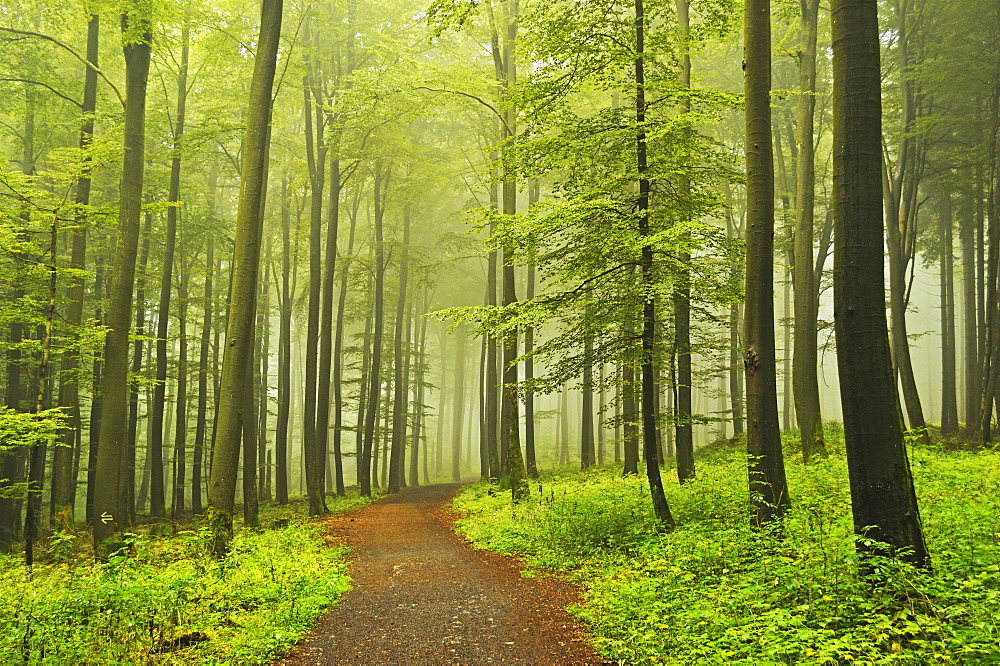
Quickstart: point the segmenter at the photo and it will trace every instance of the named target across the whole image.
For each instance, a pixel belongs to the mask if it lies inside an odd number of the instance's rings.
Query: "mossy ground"
[[[876,587],[861,578],[851,521],[846,463],[835,425],[828,434],[831,456],[805,467],[800,461],[793,436],[787,441],[788,473],[793,508],[784,525],[783,539],[758,534],[749,528],[745,457],[739,447],[716,446],[698,456],[698,479],[682,487],[674,481],[665,485],[679,527],[671,533],[658,533],[642,478],[622,478],[615,467],[550,473],[534,484],[531,499],[513,508],[508,494],[491,493],[485,484],[470,485],[454,502],[463,516],[458,529],[481,548],[526,556],[529,566],[569,571],[586,586],[585,602],[575,610],[591,627],[595,647],[606,657],[625,663],[864,664],[1000,663],[1000,451],[949,451],[942,447],[911,449],[911,462],[934,567],[930,574],[889,559],[870,563],[887,581]]]

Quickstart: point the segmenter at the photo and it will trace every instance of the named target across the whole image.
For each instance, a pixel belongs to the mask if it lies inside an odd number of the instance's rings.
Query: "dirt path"
[[[584,641],[581,627],[562,609],[577,600],[575,587],[552,579],[524,579],[516,560],[473,549],[450,529],[451,517],[444,507],[459,487],[456,483],[407,489],[363,508],[336,516],[326,521],[333,536],[351,546],[353,589],[321,619],[312,635],[279,664],[312,664],[379,665],[524,663],[531,664],[601,664]]]

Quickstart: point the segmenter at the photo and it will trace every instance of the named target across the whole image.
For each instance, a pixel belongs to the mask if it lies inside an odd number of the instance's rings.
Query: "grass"
[[[217,561],[208,554],[209,536],[200,524],[159,526],[157,535],[145,529],[130,536],[130,553],[96,565],[86,545],[89,535],[58,533],[48,539],[44,562],[29,573],[15,556],[0,558],[0,663],[61,664],[265,664],[286,651],[311,629],[315,620],[349,588],[344,550],[324,544],[320,527],[307,521],[304,502],[295,502],[287,506],[262,509],[261,525],[281,525],[280,529],[238,530],[228,557]],[[358,497],[330,498],[331,510],[340,511],[365,503]]]
[[[894,560],[874,561],[888,582],[876,588],[859,577],[843,447],[835,428],[828,434],[832,456],[805,467],[794,452],[796,441],[787,441],[788,477],[794,507],[784,526],[784,539],[757,534],[749,528],[744,454],[737,448],[718,447],[698,457],[698,479],[682,488],[674,481],[665,485],[679,528],[667,534],[657,531],[643,479],[621,477],[615,468],[554,472],[535,483],[531,500],[513,508],[506,494],[490,494],[487,484],[470,485],[456,500],[460,531],[481,548],[525,556],[529,566],[569,571],[585,585],[585,602],[574,610],[591,628],[595,648],[607,658],[630,664],[875,664],[1000,664],[1000,453],[914,448],[910,454],[926,534],[932,551],[933,571],[927,574]]]

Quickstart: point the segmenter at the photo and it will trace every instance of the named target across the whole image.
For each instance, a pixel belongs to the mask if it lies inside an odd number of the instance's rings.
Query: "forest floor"
[[[277,664],[482,664],[487,663],[604,664],[588,646],[582,626],[564,610],[580,598],[574,585],[551,578],[524,578],[521,560],[475,549],[450,529],[455,517],[447,507],[460,487],[459,483],[408,488],[365,507],[327,518],[323,523],[333,541],[350,546],[352,590],[320,620],[313,634]]]

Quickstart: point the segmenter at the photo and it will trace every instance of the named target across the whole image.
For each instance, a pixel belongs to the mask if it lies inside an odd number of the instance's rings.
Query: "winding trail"
[[[454,517],[445,507],[460,486],[451,484],[409,488],[367,506],[326,519],[331,537],[352,547],[350,572],[354,588],[320,620],[312,635],[277,664],[409,665],[424,664],[604,664],[589,648],[580,625],[563,610],[578,599],[576,587],[550,578],[522,578],[518,560],[473,549],[449,528]]]

